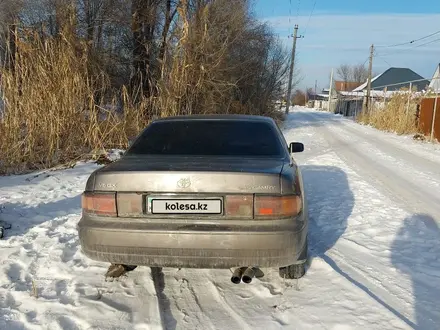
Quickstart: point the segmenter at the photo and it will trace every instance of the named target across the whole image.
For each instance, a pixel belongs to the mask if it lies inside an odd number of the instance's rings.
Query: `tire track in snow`
[[[191,282],[198,280],[198,277],[194,279],[190,276],[186,276],[187,270],[178,270],[176,273],[172,270],[163,274],[163,294],[173,300],[166,309],[166,313],[175,319],[175,324],[180,326],[185,329],[203,330],[216,329],[212,323],[210,318],[205,311],[206,306],[200,299],[195,290],[194,286]],[[175,328],[171,326],[168,328]]]
[[[212,291],[216,294],[216,299],[223,304],[223,305],[237,322],[240,329],[254,329],[261,328],[263,324],[266,329],[279,329],[289,325],[289,321],[283,319],[283,316],[279,316],[275,307],[286,303],[286,299],[283,296],[284,291],[280,284],[280,279],[277,268],[275,276],[268,268],[263,278],[255,279],[249,284],[230,285],[222,284],[216,281],[211,282]]]
[[[375,256],[371,255],[371,251],[364,247],[360,247],[355,243],[341,237],[341,242],[335,247],[325,253],[321,258],[338,273],[367,294],[378,303],[387,309],[399,319],[414,329],[420,328],[420,324],[416,324],[414,321],[410,320],[414,300],[420,299],[419,295],[414,297],[414,285],[411,278],[407,278],[398,270],[394,267],[386,272],[380,272],[372,266],[380,263],[381,269],[385,269],[387,265],[381,264],[381,260]],[[434,313],[432,309],[432,303],[417,307],[423,309],[423,315],[425,316],[424,325],[431,323],[429,329],[435,329],[439,315]],[[432,278],[432,274],[428,274],[421,270],[418,274],[417,280],[423,284],[428,290],[435,291],[439,291],[436,285],[438,281]],[[404,311],[397,310],[400,306],[400,310],[405,305]],[[395,280],[400,277],[399,281]]]
[[[370,158],[364,154],[360,152],[356,146],[349,142],[340,138],[325,126],[321,126],[317,131],[322,134],[331,146],[338,146],[332,149],[343,161],[364,178],[368,178],[376,184],[375,188],[379,187],[388,196],[399,204],[404,209],[410,212],[415,213],[421,212],[428,213],[440,223],[440,197],[427,190],[422,186],[418,186],[404,177],[399,176],[396,172],[381,164],[372,162]],[[320,116],[308,113],[301,113],[302,116],[308,117],[317,122],[321,120]]]
[[[371,151],[368,155],[374,154],[375,158],[381,159],[383,163],[393,164],[393,169],[399,170],[402,174],[405,173],[405,179],[410,180],[417,179],[416,182],[423,180],[424,183],[434,189],[438,189],[440,186],[440,163],[436,163],[426,159],[422,161],[414,161],[420,158],[413,157],[416,155],[409,155],[408,152],[401,149],[396,154],[396,149],[386,148],[387,144],[362,137],[362,134],[356,134],[355,130],[351,129],[348,125],[337,125],[335,121],[335,125],[330,125],[329,129],[337,134],[342,139],[345,141],[349,140],[353,144],[357,144],[360,149]],[[347,131],[351,132],[347,137]]]
[[[172,311],[176,318],[182,317],[177,323],[184,329],[239,329],[248,330],[258,328],[263,324],[268,328],[277,329],[288,324],[275,316],[271,307],[274,297],[279,297],[277,290],[266,283],[261,283],[256,278],[251,285],[244,284],[236,285],[229,282],[230,272],[223,270],[203,270],[184,269],[177,271],[171,271],[166,273],[166,294],[173,299]],[[211,320],[217,320],[214,325]]]
[[[417,144],[411,146],[412,148],[408,149],[404,148],[401,144],[393,142],[394,135],[389,139],[386,138],[378,140],[369,130],[373,130],[373,128],[356,123],[343,118],[332,121],[337,124],[354,135],[358,136],[368,142],[387,153],[394,156],[397,150],[398,151],[399,157],[415,167],[420,166],[424,167],[424,172],[430,172],[438,175],[438,171],[436,170],[440,165],[440,154],[436,155],[429,154],[425,151],[414,148]],[[416,156],[423,159],[423,162],[417,162],[414,160],[419,159],[413,156]],[[386,133],[390,135],[395,133]],[[387,132],[380,132],[383,133]]]
[[[312,244],[310,244],[311,257],[317,256],[327,264],[340,276],[349,284],[350,290],[355,292],[360,290],[364,296],[382,309],[384,308],[398,320],[413,328],[414,324],[407,316],[398,311],[403,306],[411,306],[411,301],[404,299],[406,297],[412,297],[412,293],[405,290],[400,290],[400,292],[405,292],[404,298],[398,297],[395,290],[392,290],[384,284],[389,279],[392,286],[396,285],[395,278],[399,273],[378,273],[378,269],[374,266],[381,265],[380,269],[386,269],[386,267],[382,267],[379,260],[371,256],[371,251],[366,248],[361,251],[354,249],[348,244],[343,244],[348,241],[343,237],[340,237],[337,243],[329,249],[327,245],[321,241],[321,237],[316,234],[320,232],[316,228],[317,224],[313,222],[313,213],[312,215],[309,235]],[[365,298],[360,299],[365,300]]]
[[[395,308],[392,306],[399,306],[398,299],[385,288],[377,284],[353,265],[347,261],[347,253],[341,255],[333,249],[320,256],[334,271],[347,280],[350,284],[355,286],[362,291],[377,303],[383,307],[404,323],[414,329],[418,326],[406,316],[401,313]]]
[[[215,271],[221,275],[214,274],[210,271],[206,270],[182,270],[174,276],[174,280],[181,283],[180,289],[186,303],[178,309],[182,310],[186,306],[196,306],[199,311],[196,315],[199,323],[190,325],[187,329],[218,329],[218,324],[214,325],[210,320],[213,319],[222,321],[221,328],[242,329],[251,329],[247,322],[235,311],[228,305],[223,295],[219,290],[218,285],[210,279],[216,276],[222,276],[225,272],[219,270]],[[190,318],[195,314],[194,312],[187,317]]]
[[[133,280],[129,279],[128,283],[122,281],[120,285],[124,291],[124,295],[134,299],[137,301],[133,305],[132,317],[135,324],[134,330],[149,329],[147,330],[158,329],[156,330],[166,329],[165,322],[173,320],[164,317],[162,308],[161,300],[162,296],[160,291],[157,287],[158,280],[151,268],[150,271],[151,280],[143,270],[137,269],[127,276],[134,276]]]
[[[237,329],[249,330],[253,329],[249,325],[234,309],[230,307],[226,300],[224,292],[219,290],[219,289],[218,285],[217,285],[212,282],[210,282],[211,292],[214,293],[214,298],[218,303],[219,301],[221,305],[229,314],[238,325],[239,326]]]
[[[412,280],[400,271],[390,271],[389,257],[375,249],[373,250],[341,237],[336,245],[329,250],[324,247],[314,246],[320,251],[328,251],[320,255],[326,263],[342,276],[361,290],[407,325],[413,328],[418,328],[417,324],[409,319],[413,317],[413,299],[420,299],[419,295],[414,297],[411,289],[413,285]],[[301,121],[311,126],[316,133],[324,137],[328,145],[333,146],[334,152],[338,157],[364,180],[366,178],[375,183],[374,188],[387,192],[386,196],[397,201],[405,209],[413,212],[418,209],[428,210],[434,215],[439,213],[439,202],[435,202],[438,198],[428,187],[417,185],[406,178],[398,175],[389,168],[380,164],[376,164],[368,157],[363,154],[361,150],[372,151],[356,145],[356,141],[362,140],[353,134],[347,134],[343,127],[331,124],[335,122],[330,120],[330,125],[326,126],[325,116],[315,115],[308,112],[300,112]],[[423,312],[433,323],[436,317],[428,305],[416,308],[423,308]],[[395,233],[395,226],[402,226],[391,220],[390,228],[385,229],[384,234]],[[381,243],[382,239],[376,242],[374,236],[369,238],[369,242]],[[430,279],[431,274],[426,274],[421,282]],[[402,280],[398,283],[395,276],[401,276]],[[356,230],[351,223],[352,229],[355,238]],[[387,270],[378,274],[378,269]],[[371,252],[377,252],[376,256],[372,256]],[[419,204],[415,196],[419,196]],[[388,227],[388,223],[384,223],[384,227]],[[424,285],[429,287],[429,282]],[[322,122],[318,126],[316,122]]]
[[[396,296],[385,287],[377,277],[371,275],[364,263],[355,262],[349,258],[352,250],[348,249],[342,254],[338,254],[338,248],[344,239],[343,237],[339,238],[338,244],[329,249],[320,242],[320,237],[315,237],[316,233],[313,232],[313,228],[318,224],[312,222],[310,228],[311,229],[310,236],[315,244],[311,244],[310,250],[324,251],[328,252],[318,254],[330,267],[350,284],[350,287],[354,286],[357,290],[362,290],[365,294],[367,298],[372,300],[381,309],[385,308],[390,314],[394,316],[401,325],[405,324],[411,327],[415,324],[395,308],[403,305],[401,300],[396,298]],[[359,167],[357,163],[353,164],[352,157],[342,157],[339,151],[341,146],[348,148],[350,143],[338,140],[337,142],[325,125],[325,121],[319,125],[316,124],[321,119],[301,111],[297,119],[316,132],[317,138],[324,137],[326,144],[333,150],[334,156],[340,158],[340,161],[349,166],[352,172],[356,172]],[[311,221],[313,221],[313,214],[311,213]],[[377,260],[372,263],[373,268]],[[403,304],[407,304],[406,299]]]

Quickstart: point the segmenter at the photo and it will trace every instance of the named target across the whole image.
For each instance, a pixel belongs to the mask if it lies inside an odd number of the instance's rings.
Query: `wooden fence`
[[[423,133],[425,135],[429,137],[431,136],[433,118],[434,108],[435,103],[436,105],[436,112],[434,120],[434,132],[433,137],[439,141],[440,141],[440,97],[437,97],[437,103],[435,97],[430,98],[426,98],[422,99],[420,106],[419,126]]]

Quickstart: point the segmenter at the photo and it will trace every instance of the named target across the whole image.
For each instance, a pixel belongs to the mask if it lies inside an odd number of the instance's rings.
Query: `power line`
[[[379,57],[380,61],[381,60],[391,67],[393,66],[389,63],[389,62],[384,59]]]
[[[424,43],[416,46],[417,47],[413,47],[410,49],[417,48],[430,44],[431,44],[435,42],[440,41],[440,38],[436,39],[435,39],[429,42]]]
[[[399,53],[400,54],[404,52],[408,51],[424,46],[440,41],[440,38],[436,38],[438,39],[435,39],[425,43],[417,45],[416,46],[405,49],[398,51],[382,54],[378,54],[377,57],[382,57],[391,55]]]
[[[314,3],[313,7],[308,20],[306,27],[303,34],[304,36],[307,30],[312,16],[314,12],[316,6],[317,0],[315,0]]]
[[[368,56],[362,65],[363,66],[365,66],[366,62],[370,59],[369,58]]]
[[[440,31],[437,31],[433,33],[423,37],[413,40],[412,40],[408,42],[401,43],[385,46],[374,46],[377,47],[384,48],[388,48],[400,46],[408,44],[411,44],[421,40],[423,40],[435,35],[440,34]]]
[[[292,0],[289,0],[289,24],[288,33],[290,36],[291,32],[291,25],[292,9]]]

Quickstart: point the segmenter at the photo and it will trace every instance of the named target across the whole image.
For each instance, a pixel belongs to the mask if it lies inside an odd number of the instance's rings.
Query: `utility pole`
[[[289,112],[290,104],[291,100],[292,84],[293,75],[296,51],[296,43],[298,38],[303,38],[303,36],[297,36],[298,29],[298,25],[296,24],[294,29],[293,42],[292,52],[291,56],[290,69],[289,75],[288,90],[286,104],[286,108],[285,113],[288,114]]]
[[[332,67],[330,82],[329,94],[328,109],[329,113],[331,110],[331,101],[333,89],[333,80],[334,70]]]
[[[371,89],[372,71],[372,66],[374,49],[374,45],[372,44],[370,48],[369,66],[368,73],[367,93],[367,94],[365,102],[365,109],[363,109],[368,111],[370,107],[370,99]]]
[[[314,93],[315,91],[315,97],[317,93],[317,80],[315,80],[315,88]]]

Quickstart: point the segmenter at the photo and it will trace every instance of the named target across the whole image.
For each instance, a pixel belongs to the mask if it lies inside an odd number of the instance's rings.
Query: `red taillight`
[[[255,196],[255,218],[258,219],[270,217],[285,217],[294,216],[298,215],[301,211],[302,207],[302,202],[301,197],[296,195],[290,196]]]
[[[82,196],[82,206],[83,212],[88,213],[94,214],[102,216],[117,216],[116,201],[116,193],[99,193],[85,192]]]
[[[296,195],[288,196],[270,196],[236,195],[228,195],[225,199],[225,209],[226,217],[230,218],[253,219],[271,219],[279,217],[283,218],[296,216],[301,212],[302,206],[301,196]]]
[[[253,195],[228,195],[225,199],[225,212],[227,217],[232,218],[245,218],[252,219],[253,215]]]

